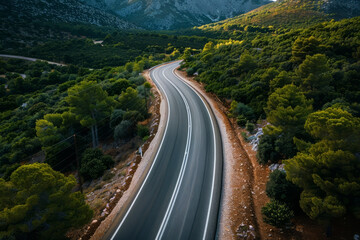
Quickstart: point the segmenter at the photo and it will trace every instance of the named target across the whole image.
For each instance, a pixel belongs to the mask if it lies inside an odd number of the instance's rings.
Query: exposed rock
[[[33,20],[31,19],[50,22],[82,23],[103,26],[109,26],[121,29],[125,29],[138,28],[132,24],[119,18],[118,16],[82,3],[76,0],[14,0],[10,1],[1,1],[0,6],[0,11],[5,14],[8,18],[19,18]]]
[[[276,170],[281,170],[279,171],[285,172],[284,165],[285,164],[280,164],[274,163],[276,164],[271,164],[269,167],[269,168],[272,172]]]
[[[91,5],[101,9],[106,9],[114,12],[118,15],[139,26],[152,29],[170,29],[196,26],[217,21],[238,15],[247,12],[272,1],[268,0],[258,0],[254,1],[244,0],[139,0],[135,1],[123,0],[114,0],[110,1],[106,0],[81,0],[83,3]]]

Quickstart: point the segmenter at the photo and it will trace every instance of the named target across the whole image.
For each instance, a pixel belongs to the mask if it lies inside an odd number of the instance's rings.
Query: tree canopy
[[[114,106],[114,102],[112,98],[103,90],[99,84],[94,81],[83,81],[79,84],[74,86],[68,90],[68,96],[66,100],[70,106],[70,111],[74,113],[80,122],[83,126],[91,128],[93,143],[93,147],[96,147],[98,144],[98,132],[97,125],[98,121],[105,117],[110,116],[112,110]]]
[[[317,141],[306,150],[298,153],[295,157],[285,161],[285,167],[288,179],[303,189],[300,199],[300,206],[308,216],[314,219],[321,218],[330,218],[339,217],[349,213],[360,218],[360,178],[358,172],[360,168],[360,160],[358,155],[360,143],[359,139],[360,119],[354,117],[346,111],[335,108],[328,108],[328,109],[310,114],[306,122],[305,128]]]
[[[10,181],[6,181],[0,178],[0,238],[6,237],[42,239],[64,239],[64,235],[66,231],[73,227],[80,227],[89,221],[92,216],[92,212],[84,200],[84,196],[79,192],[72,192],[77,182],[73,176],[67,177],[60,173],[53,170],[49,165],[45,164],[35,163],[36,164],[25,165],[20,167],[11,174]]]

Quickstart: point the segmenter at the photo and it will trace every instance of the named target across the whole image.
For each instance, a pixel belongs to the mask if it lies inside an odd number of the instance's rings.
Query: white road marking
[[[170,112],[170,106],[167,94],[166,93],[160,84],[156,84],[162,89],[163,94],[164,93],[167,100],[168,108],[168,116],[166,126],[164,133],[163,138],[161,142],[154,160],[150,169],[147,175],[138,192],[135,198],[130,206],[121,222],[114,233],[111,238],[111,240],[114,240],[116,236],[116,235],[125,221],[127,217],[135,203],[143,188],[158,158],[158,155],[162,147],[168,128],[171,110]],[[155,75],[153,79],[155,80]]]
[[[212,187],[211,192],[209,206],[206,221],[203,238],[203,240],[206,240],[206,235],[208,227],[210,216],[211,208],[213,197],[215,184],[216,164],[216,155],[217,153],[216,148],[215,129],[213,121],[209,110],[203,99],[198,93],[197,91],[193,89],[193,87],[186,82],[181,76],[179,76],[175,73],[175,69],[174,68],[173,73],[174,75],[188,86],[189,86],[190,89],[196,93],[203,103],[205,107],[206,108],[211,121],[213,133],[214,141],[214,161],[213,172]]]
[[[170,201],[164,217],[159,229],[159,230],[155,239],[157,240],[161,239],[163,235],[171,215],[177,197],[182,183],[189,156],[189,151],[191,140],[191,136],[192,124],[190,108],[187,101],[185,97],[178,88],[178,87],[171,82],[171,80],[166,77],[164,73],[165,69],[161,72],[166,80],[167,79],[170,84],[176,89],[181,96],[185,104],[187,112],[188,118],[188,131],[187,140],[184,157],[179,176],[178,177],[175,188]]]
[[[190,109],[188,103],[186,99],[179,89],[164,75],[165,68],[162,72],[163,76],[170,82],[180,94],[185,104],[188,115],[188,120],[189,124],[188,129],[188,134],[185,152],[184,158],[180,172],[174,191],[161,225],[157,234],[156,239],[161,239],[165,230],[175,203],[182,182],[188,159],[190,145],[191,139],[191,132],[192,126]],[[188,86],[192,91],[196,93],[201,100],[205,107],[207,111],[211,121],[214,140],[214,160],[213,173],[212,186],[207,216],[204,231],[203,240],[206,240],[206,235],[208,227],[210,216],[211,208],[213,200],[215,182],[216,166],[216,145],[215,130],[214,123],[209,110],[207,106],[202,98],[192,86],[187,83],[184,79],[176,74],[174,69],[173,71],[174,75]],[[144,186],[158,158],[158,155],[163,144],[168,127],[170,116],[170,106],[169,102],[168,97],[162,86],[157,81],[157,85],[162,91],[166,97],[168,105],[168,117],[163,139],[162,139],[161,143],[151,167],[146,177],[137,194],[130,207],[127,211],[123,219],[110,240],[114,240],[117,233],[126,219]],[[152,79],[156,80],[155,74]]]

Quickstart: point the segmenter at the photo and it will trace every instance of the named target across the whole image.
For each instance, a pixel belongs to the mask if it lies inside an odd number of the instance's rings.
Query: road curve
[[[209,106],[195,91],[175,74],[174,70],[179,66],[179,62],[176,62],[160,66],[152,70],[150,76],[165,97],[168,103],[168,117],[163,139],[150,169],[145,179],[131,204],[118,223],[106,235],[106,239],[139,239],[143,240],[150,239],[214,239],[216,234],[221,189],[222,169],[222,145],[220,133],[216,120]]]
[[[7,58],[19,59],[29,61],[34,61],[32,62],[39,61],[47,62],[48,64],[62,66],[66,66],[66,64],[58,63],[45,60],[34,58],[27,57],[23,56],[12,55],[4,54],[0,54],[0,57]]]

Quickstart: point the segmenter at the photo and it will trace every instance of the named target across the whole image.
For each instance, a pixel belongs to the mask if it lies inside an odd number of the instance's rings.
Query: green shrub
[[[275,200],[271,200],[270,202],[265,205],[262,209],[262,213],[264,217],[264,221],[269,224],[273,226],[281,228],[289,224],[290,224],[290,219],[294,217],[294,213],[289,208],[286,204],[280,202]]]
[[[232,112],[234,116],[243,115],[246,119],[250,120],[254,120],[256,117],[253,109],[249,106],[243,103],[239,102],[233,110],[233,112]]]
[[[269,162],[277,162],[280,157],[279,153],[276,151],[275,150],[275,146],[274,146],[276,138],[272,135],[268,135],[264,134],[260,139],[260,141],[258,147],[257,159],[260,164],[266,164]]]
[[[241,132],[241,135],[246,142],[249,142],[248,136],[246,132]]]
[[[246,124],[248,120],[242,115],[241,115],[237,117],[237,124],[241,127],[245,127]]]
[[[138,86],[142,85],[145,81],[145,78],[142,76],[136,76],[138,77],[133,77],[129,78],[129,82]]]
[[[101,176],[105,170],[113,166],[114,162],[112,158],[108,155],[104,155],[101,150],[96,148],[97,149],[89,149],[85,150],[82,156],[80,173],[82,174],[85,179],[95,179]]]
[[[192,68],[188,68],[186,71],[186,72],[188,76],[192,76],[195,72],[196,71]]]
[[[300,193],[300,189],[295,185],[291,182],[286,179],[286,173],[282,171],[278,170],[274,170],[269,176],[269,181],[267,182],[266,189],[266,193],[269,198],[285,203],[289,206],[293,208],[296,208],[299,204]]]
[[[255,129],[255,124],[248,122],[246,124],[246,130],[250,132],[251,133],[253,133]]]
[[[117,109],[116,111],[115,109],[111,115],[110,120],[110,126],[111,128],[115,128],[116,126],[120,124],[123,119],[126,112],[120,109],[119,110]]]
[[[133,124],[131,121],[127,120],[123,120],[115,129],[114,134],[114,138],[117,140],[125,139],[130,137],[133,136]]]
[[[148,127],[146,126],[144,126],[140,124],[138,124],[137,127],[137,135],[141,137],[142,138],[146,138],[144,137],[149,136],[150,132]]]

